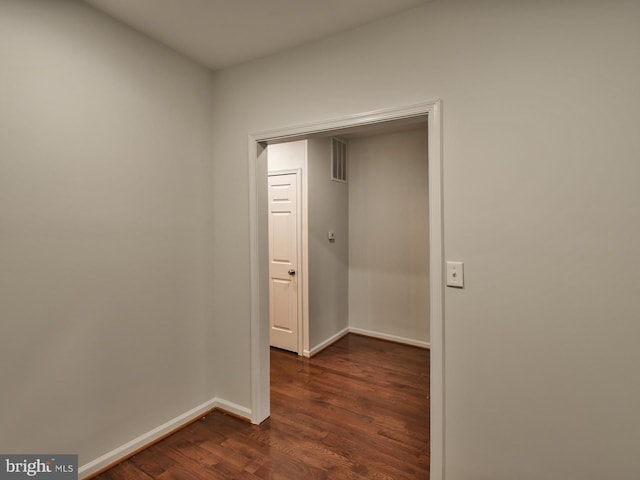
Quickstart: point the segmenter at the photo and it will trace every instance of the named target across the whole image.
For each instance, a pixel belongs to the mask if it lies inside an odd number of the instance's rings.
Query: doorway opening
[[[430,404],[431,474],[433,479],[441,478],[443,451],[443,297],[442,190],[441,121],[439,101],[429,103],[350,116],[318,123],[256,133],[249,136],[250,217],[251,239],[251,310],[252,422],[258,424],[270,416],[270,391],[269,288],[268,218],[267,213],[268,177],[266,146],[270,144],[329,135],[338,136],[368,129],[388,129],[391,125],[404,126],[422,119],[428,123],[428,171],[429,211],[424,213],[429,225],[429,250],[430,344],[431,349],[430,380],[431,400]]]

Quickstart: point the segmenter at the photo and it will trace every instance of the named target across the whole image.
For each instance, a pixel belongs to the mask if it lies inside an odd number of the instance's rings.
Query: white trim
[[[414,117],[424,116],[433,110],[433,106],[441,101],[437,101],[428,103],[396,108],[377,110],[359,114],[351,115],[339,118],[294,126],[272,129],[254,133],[249,135],[257,142],[262,142],[272,140],[285,141],[289,141],[293,140],[297,137],[307,137],[313,134],[327,132],[340,129],[386,122],[387,121],[404,119]]]
[[[350,328],[347,327],[319,344],[313,348],[309,350],[304,350],[303,356],[307,358],[311,358],[312,357],[332,344],[336,342],[350,332]]]
[[[229,413],[246,420],[250,420],[252,415],[252,411],[248,408],[226,400],[216,397],[214,400],[215,404],[214,408],[218,410],[223,411]]]
[[[302,261],[301,270],[303,282],[302,295],[302,321],[303,325],[302,332],[302,342],[299,354],[304,355],[304,351],[309,349],[309,260],[309,246],[308,235],[309,231],[308,224],[308,191],[309,186],[308,177],[308,142],[306,142],[303,160],[302,179],[302,218],[301,231],[302,251],[301,249]]]
[[[260,424],[270,416],[270,351],[268,346],[270,342],[269,319],[268,248],[260,238],[261,227],[266,227],[258,214],[260,210],[259,200],[261,188],[266,191],[266,182],[259,182],[258,177],[263,181],[262,175],[268,175],[267,150],[263,145],[259,145],[260,140],[257,136],[249,135],[248,141],[249,163],[249,191],[250,253],[250,305],[251,377],[251,406],[252,410],[251,423]],[[266,273],[267,283],[259,281]],[[262,348],[266,344],[268,348]]]
[[[78,474],[80,478],[86,478],[105,468],[115,464],[120,461],[128,457],[135,452],[140,450],[148,446],[164,436],[188,424],[202,415],[212,410],[219,409],[229,412],[243,418],[249,419],[251,416],[251,411],[246,408],[216,397],[176,417],[105,454],[79,467]]]
[[[307,124],[264,131],[249,134],[249,199],[251,280],[250,284],[251,362],[252,422],[259,423],[269,416],[269,355],[268,322],[268,289],[265,297],[264,280],[260,282],[261,272],[264,276],[264,235],[260,230],[264,223],[262,207],[261,193],[264,189],[262,175],[266,175],[266,157],[258,153],[261,142],[299,139],[317,133],[414,117],[427,116],[428,124],[430,260],[430,334],[431,344],[430,383],[431,387],[430,416],[430,461],[430,480],[444,480],[444,425],[445,421],[444,402],[444,295],[443,268],[444,256],[443,230],[442,125],[441,100],[435,101],[404,107],[381,110]]]
[[[402,337],[397,336],[389,334],[362,329],[354,327],[349,327],[348,330],[351,333],[363,335],[369,337],[392,341],[398,343],[414,346],[427,349],[430,349],[430,343],[428,342]]]
[[[441,100],[431,103],[428,118],[428,138],[429,210],[430,288],[430,480],[444,480],[445,450],[445,387],[444,354],[445,342],[444,279],[444,229],[442,130]]]

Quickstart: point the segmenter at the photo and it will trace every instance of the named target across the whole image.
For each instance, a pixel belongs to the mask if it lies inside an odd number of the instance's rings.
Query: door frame
[[[307,298],[308,272],[306,231],[306,218],[307,212],[306,203],[306,187],[304,187],[305,191],[303,191],[303,178],[305,174],[302,168],[294,168],[270,171],[267,171],[267,177],[294,174],[296,175],[296,231],[297,265],[297,294],[298,298],[297,307],[297,348],[296,352],[299,356],[303,356],[303,351],[308,348],[308,302]]]
[[[250,300],[251,354],[251,420],[255,425],[260,423],[270,416],[269,302],[268,279],[268,248],[266,196],[267,159],[266,150],[267,142],[297,140],[315,134],[348,128],[377,124],[390,121],[426,116],[428,128],[428,157],[430,269],[430,387],[430,471],[432,480],[443,479],[444,455],[444,285],[443,200],[442,114],[441,100],[433,101],[409,106],[379,110],[306,124],[269,130],[257,131],[248,135],[248,153],[250,225]]]

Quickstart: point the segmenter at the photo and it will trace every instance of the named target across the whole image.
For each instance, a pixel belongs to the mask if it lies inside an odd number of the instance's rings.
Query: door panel
[[[272,212],[271,217],[273,224],[273,237],[271,238],[272,250],[272,261],[281,264],[291,265],[293,262],[293,256],[295,249],[291,244],[291,230],[295,228],[295,220],[289,212]]]
[[[272,346],[292,351],[298,352],[298,231],[297,174],[271,175],[268,179],[269,223],[269,258],[270,280],[270,337]]]

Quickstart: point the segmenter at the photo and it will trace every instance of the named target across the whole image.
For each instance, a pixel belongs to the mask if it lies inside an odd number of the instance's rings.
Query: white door
[[[272,175],[268,177],[269,240],[270,312],[270,342],[272,346],[292,351],[298,353],[298,238],[299,224],[297,198],[297,174]]]

